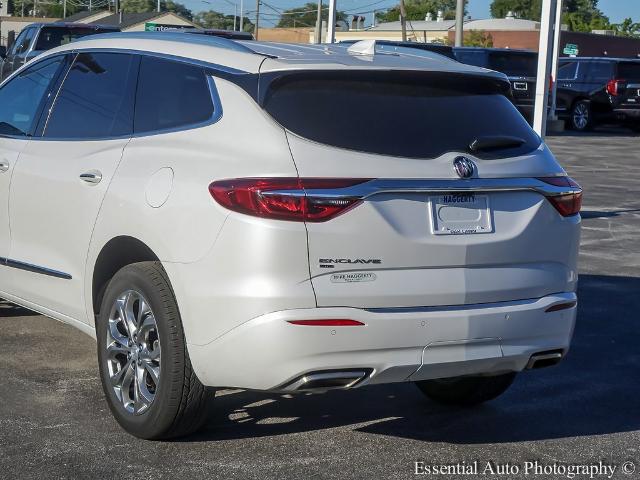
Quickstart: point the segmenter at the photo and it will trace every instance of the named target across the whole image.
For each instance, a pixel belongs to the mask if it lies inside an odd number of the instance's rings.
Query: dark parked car
[[[447,57],[456,61],[453,51],[453,47],[446,45],[433,43],[409,42],[382,40],[376,40],[376,44],[391,47],[399,47],[419,49],[420,50],[433,52]],[[339,43],[349,45],[357,42],[357,40],[344,40]]]
[[[34,23],[23,29],[3,57],[2,66],[0,70],[0,74],[2,81],[20,67],[44,51],[69,43],[75,39],[89,35],[121,31],[118,27],[59,22],[54,23]]]
[[[526,118],[531,119],[534,107],[536,78],[537,72],[537,53],[529,50],[505,49],[470,47],[455,47],[453,51],[456,59],[462,63],[482,67],[501,72],[507,75],[512,86],[513,101],[517,108]]]
[[[557,88],[557,112],[560,118],[567,119],[568,126],[579,131],[587,130],[602,122],[623,124],[640,131],[640,60],[613,58],[579,58],[561,58],[559,66]]]
[[[181,30],[185,33],[213,36],[225,38],[235,40],[255,40],[252,34],[248,32],[244,32],[231,30],[213,29],[198,29],[194,28],[192,29],[187,29]]]

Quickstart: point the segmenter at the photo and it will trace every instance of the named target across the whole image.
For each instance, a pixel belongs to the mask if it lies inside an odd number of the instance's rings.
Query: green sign
[[[145,22],[145,31],[157,31],[174,30],[178,30],[191,29],[195,27],[188,25],[178,25],[162,24],[151,22]]]
[[[578,45],[574,44],[566,44],[563,50],[564,55],[576,56],[579,54],[579,50]]]

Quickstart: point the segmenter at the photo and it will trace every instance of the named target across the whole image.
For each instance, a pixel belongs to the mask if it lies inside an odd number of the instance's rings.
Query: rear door
[[[10,194],[11,257],[16,266],[11,293],[74,319],[85,321],[84,282],[85,263],[92,231],[103,198],[132,133],[135,84],[137,77],[138,57],[122,53],[81,53],[76,56],[55,99],[49,107],[52,111],[39,128],[43,132],[26,146],[14,171]]]
[[[353,180],[354,186],[341,188],[339,183],[325,190],[309,192],[330,208],[338,208],[352,196],[365,199],[326,222],[307,222],[310,270],[318,305],[369,308],[457,305],[537,298],[553,292],[567,291],[575,281],[576,219],[565,221],[540,194],[530,191],[467,191],[478,179],[507,179],[556,175],[563,173],[548,152],[540,148],[540,140],[505,96],[508,84],[453,74],[349,71],[320,73],[295,74],[272,83],[263,103],[266,110],[288,130],[290,147],[301,178],[334,177]],[[469,145],[475,140],[508,136],[521,139],[522,144],[491,151],[470,152]],[[454,168],[454,159],[464,156],[476,165],[471,180],[461,179]]]

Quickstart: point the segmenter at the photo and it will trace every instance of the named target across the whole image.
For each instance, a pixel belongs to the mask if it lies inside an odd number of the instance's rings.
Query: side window
[[[17,51],[20,47],[21,46],[23,41],[27,34],[29,29],[23,29],[18,35],[15,39],[8,53],[8,55],[15,55]]]
[[[27,52],[31,43],[36,32],[36,29],[32,28],[27,28],[26,32],[24,37],[22,37],[22,41],[18,44],[15,54],[21,54]]]
[[[80,53],[76,58],[66,77],[53,106],[53,109],[46,124],[43,136],[49,138],[102,138],[132,134],[133,108],[133,101],[135,86],[136,59],[133,55],[116,53]]]
[[[568,62],[570,63],[561,64],[558,70],[558,80],[564,80],[562,81],[572,80],[576,80],[578,66],[578,62]]]
[[[0,134],[19,136],[30,135],[35,125],[40,105],[44,101],[50,85],[63,61],[64,56],[57,56],[39,62],[26,69],[3,86],[0,90]]]
[[[135,111],[134,129],[135,133],[141,133],[192,126],[211,119],[214,113],[214,107],[210,89],[206,74],[203,68],[173,61],[143,56],[141,60],[136,100]]]
[[[586,82],[602,83],[604,84],[613,78],[613,64],[610,62],[589,62],[585,65],[586,67]]]

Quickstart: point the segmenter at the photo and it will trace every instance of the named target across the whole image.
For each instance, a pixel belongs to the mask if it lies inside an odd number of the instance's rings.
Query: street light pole
[[[322,0],[318,0],[317,11],[317,19],[315,29],[315,43],[318,44],[322,43]]]
[[[557,120],[556,112],[557,102],[557,84],[559,56],[562,25],[563,0],[557,0],[556,16],[555,20],[554,35],[553,57],[552,60],[551,74],[553,81],[551,93],[551,106],[549,114],[549,119],[553,121]]]
[[[244,32],[243,27],[244,9],[243,4],[243,0],[240,0],[240,16],[239,25],[241,33],[243,30]]]
[[[400,5],[400,17],[401,27],[402,37],[402,41],[405,42],[407,41],[406,22],[406,10],[404,0],[400,0],[399,7]]]
[[[255,40],[258,40],[259,22],[260,1],[261,0],[256,0],[256,20],[255,24],[254,33]]]

